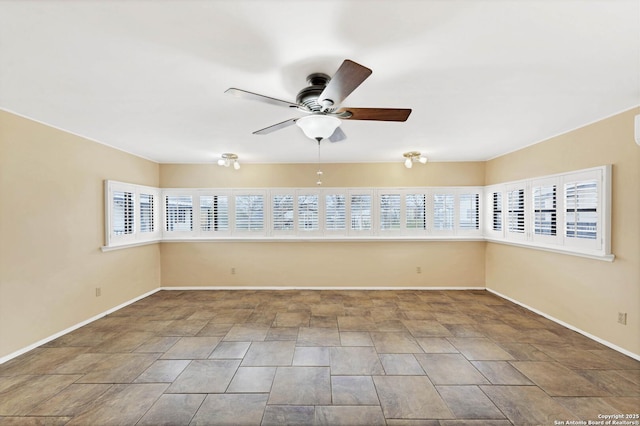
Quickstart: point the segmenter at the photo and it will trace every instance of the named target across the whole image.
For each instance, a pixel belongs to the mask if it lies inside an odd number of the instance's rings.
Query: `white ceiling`
[[[317,147],[296,125],[268,135],[252,135],[252,131],[304,114],[297,111],[225,95],[226,88],[235,87],[290,101],[305,84],[307,75],[314,72],[334,73],[346,57],[373,69],[373,74],[344,101],[343,106],[413,108],[407,123],[343,120],[342,128],[349,138],[339,143],[322,143],[322,162],[368,162],[401,161],[403,152],[417,149],[434,161],[485,160],[546,139],[640,104],[640,1],[636,0],[430,0],[321,0],[113,1],[1,0],[0,5],[0,108],[161,163],[175,162],[196,163],[215,161],[224,152],[235,152],[244,163],[316,162]]]

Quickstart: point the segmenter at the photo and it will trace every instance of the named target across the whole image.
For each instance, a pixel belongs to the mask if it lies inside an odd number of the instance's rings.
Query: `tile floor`
[[[599,415],[624,414],[634,416],[640,412],[640,363],[485,291],[264,291],[161,291],[0,366],[0,424],[17,425],[379,425],[539,425],[570,424],[570,420],[599,420]]]

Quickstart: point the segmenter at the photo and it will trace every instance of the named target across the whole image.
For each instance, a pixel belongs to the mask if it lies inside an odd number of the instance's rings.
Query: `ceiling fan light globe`
[[[411,158],[407,158],[404,163],[404,166],[409,169],[412,168],[413,163]]]
[[[427,157],[421,156],[420,155],[419,159],[418,159],[421,164],[426,164],[428,161]]]
[[[225,160],[223,159],[219,159],[217,162],[218,165],[220,166],[224,166],[225,164]]]
[[[238,161],[234,161],[234,162],[233,166],[235,170],[239,170],[240,168],[241,167],[239,162]]]
[[[308,138],[315,140],[319,140],[329,138],[340,125],[341,121],[340,119],[326,115],[318,114],[313,114],[299,119],[295,122],[303,131]]]

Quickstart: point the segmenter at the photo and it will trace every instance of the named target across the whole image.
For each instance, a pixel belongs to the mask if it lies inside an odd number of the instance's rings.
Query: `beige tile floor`
[[[623,414],[636,415],[640,412],[640,363],[485,291],[161,291],[0,366],[0,425],[297,425],[552,425],[571,420],[598,420],[599,415]]]

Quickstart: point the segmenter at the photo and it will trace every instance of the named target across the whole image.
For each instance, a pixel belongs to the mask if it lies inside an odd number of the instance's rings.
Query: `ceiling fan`
[[[405,122],[410,114],[412,109],[384,108],[362,108],[340,107],[341,103],[366,79],[371,75],[372,70],[346,58],[332,78],[324,73],[314,73],[307,77],[308,86],[298,92],[295,103],[235,88],[229,88],[225,92],[241,98],[254,100],[288,108],[294,108],[310,115],[297,118],[292,118],[256,131],[252,134],[265,135],[297,123],[306,136],[319,142],[324,139],[335,142],[346,139],[344,132],[340,129],[341,119],[356,120],[387,121]]]

